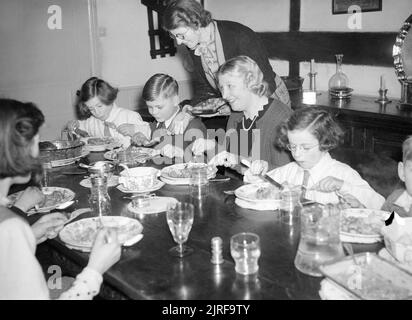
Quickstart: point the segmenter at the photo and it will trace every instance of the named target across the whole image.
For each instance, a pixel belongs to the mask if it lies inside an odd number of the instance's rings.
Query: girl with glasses
[[[308,107],[295,111],[292,115],[280,128],[279,145],[290,150],[295,161],[271,171],[267,174],[277,181],[289,186],[303,186],[302,191],[307,199],[322,203],[337,203],[341,200],[353,207],[364,207],[374,209],[380,209],[384,201],[383,197],[375,191],[371,187],[357,172],[349,166],[332,158],[328,151],[338,146],[343,137],[343,131],[328,112],[318,107]],[[255,175],[266,173],[268,165],[265,161],[258,160],[253,162],[250,169],[245,173],[244,180],[248,182],[257,182],[262,180]]]

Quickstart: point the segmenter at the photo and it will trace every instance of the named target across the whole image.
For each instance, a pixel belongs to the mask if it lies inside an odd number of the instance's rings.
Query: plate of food
[[[320,267],[321,273],[336,284],[345,291],[359,299],[374,300],[397,300],[412,299],[412,274],[400,268],[395,264],[382,258],[374,253],[367,252],[365,253],[355,254],[353,257],[349,256],[341,260],[325,264]]]
[[[342,210],[340,224],[341,222],[340,230],[341,240],[351,242],[377,242],[382,240],[381,229],[385,224],[385,220],[389,218],[390,214],[389,212],[378,210],[362,208],[353,208]]]
[[[211,98],[197,104],[191,109],[191,113],[195,116],[204,117],[209,117],[221,115],[223,115],[219,113],[219,109],[226,105],[228,105],[227,101],[226,101],[221,98]]]
[[[27,213],[29,215],[36,213],[41,213],[48,212],[69,201],[73,200],[76,194],[71,190],[66,188],[56,187],[43,187],[42,192],[45,196],[43,202],[39,203],[38,207],[30,209]],[[18,192],[13,194],[8,197],[13,203],[18,199],[23,191]]]
[[[101,221],[99,217],[87,218],[70,223],[61,230],[59,234],[60,239],[69,247],[83,251],[91,251],[93,244],[100,227],[100,221],[104,225],[102,226],[115,229],[117,230],[119,243],[123,245],[127,242],[129,244],[133,242],[133,239],[139,239],[143,229],[143,227],[138,220],[122,216],[102,216]]]
[[[85,149],[91,152],[99,152],[107,150],[111,150],[115,148],[121,147],[121,142],[117,139],[113,137],[83,137],[85,138],[81,138],[81,141],[85,142]]]
[[[191,183],[191,169],[195,167],[207,167],[207,179],[211,179],[216,175],[217,169],[216,167],[203,163],[180,163],[182,164],[177,164],[166,167],[161,170],[160,175],[160,179],[168,184],[182,185],[186,185]]]
[[[281,193],[279,189],[267,182],[263,182],[265,183],[247,184],[240,187],[235,190],[235,196],[242,200],[256,202],[267,202],[280,201],[281,197]]]
[[[111,161],[116,161],[127,165],[131,165],[141,163],[143,163],[149,159],[161,153],[160,151],[152,148],[140,147],[130,147],[126,149],[121,148],[108,151],[104,154],[104,158]]]

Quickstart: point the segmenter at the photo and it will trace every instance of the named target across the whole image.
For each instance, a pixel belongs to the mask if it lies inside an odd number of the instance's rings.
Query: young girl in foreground
[[[280,128],[279,144],[290,150],[295,161],[271,171],[267,174],[279,182],[297,186],[307,186],[302,188],[303,196],[307,199],[316,201],[320,203],[338,203],[340,198],[352,207],[362,207],[380,209],[385,199],[372,189],[368,183],[353,169],[349,166],[332,158],[328,151],[337,146],[343,136],[342,130],[327,111],[316,107],[310,107],[295,111],[292,115]],[[268,166],[266,162],[261,160],[257,160],[252,163],[251,167],[245,174],[245,182],[258,182],[255,175],[266,172]]]
[[[0,99],[0,254],[0,300],[45,299],[49,298],[49,290],[40,265],[35,256],[36,242],[44,241],[47,237],[37,237],[26,221],[8,208],[10,204],[7,195],[12,184],[28,184],[32,171],[39,165],[38,156],[39,129],[45,120],[41,111],[31,103],[24,103],[14,100]],[[107,229],[102,229],[97,235],[87,266],[77,277],[72,287],[61,295],[59,299],[92,299],[99,291],[102,280],[102,274],[119,260],[121,251],[117,238],[117,232]],[[64,221],[58,225],[49,225],[55,231],[62,228]],[[49,219],[43,223],[50,223]],[[53,232],[56,236],[58,232]]]

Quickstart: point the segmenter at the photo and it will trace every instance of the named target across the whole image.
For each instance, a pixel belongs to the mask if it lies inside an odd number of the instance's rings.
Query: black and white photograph
[[[273,302],[312,300],[305,307],[323,308],[331,300],[412,300],[412,2],[408,0],[254,0],[1,0],[0,11],[0,300],[93,300],[99,303],[109,300],[140,300],[129,310],[138,316],[147,314],[155,319],[212,318],[263,318],[276,307]],[[112,306],[118,316],[126,310]]]

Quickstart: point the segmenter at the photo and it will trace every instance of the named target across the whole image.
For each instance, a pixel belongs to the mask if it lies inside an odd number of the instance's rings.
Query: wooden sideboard
[[[412,109],[400,108],[396,100],[389,104],[383,107],[379,104],[375,102],[376,97],[354,96],[348,100],[339,100],[331,99],[326,91],[317,96],[317,106],[325,108],[332,112],[345,131],[344,147],[390,157],[396,161],[400,161],[402,157],[402,142],[408,135],[412,135]],[[307,105],[301,104],[294,107],[299,108]]]

